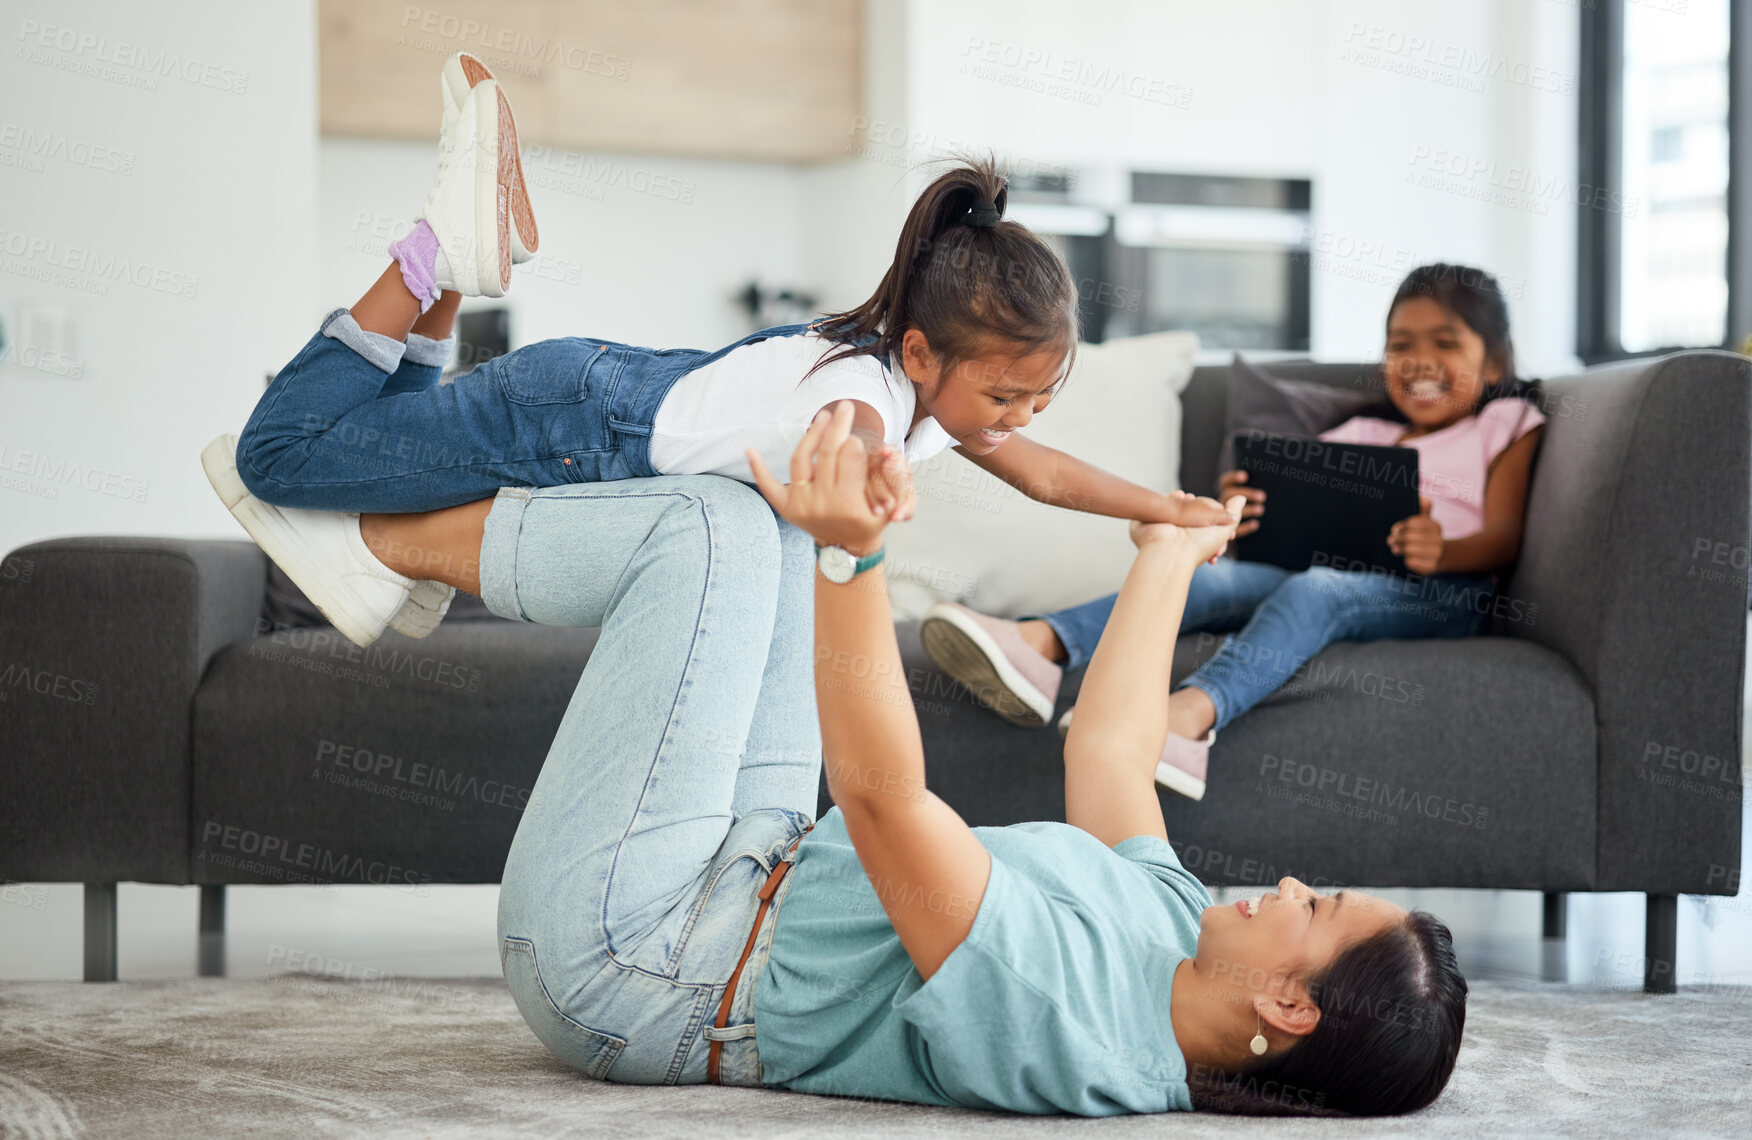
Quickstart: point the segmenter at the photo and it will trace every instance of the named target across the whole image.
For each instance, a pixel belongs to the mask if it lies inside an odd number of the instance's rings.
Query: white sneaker
[[[511,185],[518,165],[509,108],[493,79],[475,85],[456,112],[448,149],[441,149],[437,179],[418,217],[427,221],[439,244],[434,273],[436,286],[468,296],[501,297],[509,286],[511,269],[510,220]],[[508,153],[505,145],[507,133],[513,138]]]
[[[440,154],[447,153],[454,145],[454,126],[472,88],[483,81],[495,79],[490,70],[477,58],[466,52],[459,52],[448,58],[441,71],[440,81],[442,104],[440,138]],[[506,140],[510,154],[516,164],[510,204],[513,225],[509,235],[514,265],[530,261],[539,246],[539,235],[521,167],[520,150],[512,117],[510,137]]]
[[[431,580],[414,580],[406,599],[389,621],[390,627],[409,638],[422,639],[431,635],[445,616],[456,592],[453,587]]]
[[[204,449],[201,460],[208,478],[224,504],[255,542],[292,580],[344,636],[363,648],[376,640],[406,600],[413,582],[383,565],[363,543],[357,514],[272,507],[249,493],[236,469],[237,435],[221,435]]]

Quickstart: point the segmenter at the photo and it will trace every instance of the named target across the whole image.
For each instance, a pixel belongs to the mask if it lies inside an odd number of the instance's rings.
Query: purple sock
[[[427,222],[423,219],[416,222],[407,236],[389,245],[388,252],[399,264],[403,280],[409,291],[419,300],[421,313],[425,313],[438,298],[440,291],[436,286],[435,265],[440,244]]]

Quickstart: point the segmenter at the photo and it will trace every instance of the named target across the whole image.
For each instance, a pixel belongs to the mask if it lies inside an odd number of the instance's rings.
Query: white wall
[[[862,301],[885,269],[924,160],[952,149],[988,149],[1022,163],[1304,176],[1316,181],[1314,354],[1336,360],[1376,353],[1387,296],[1409,263],[1442,256],[1493,268],[1511,289],[1520,353],[1528,371],[1550,373],[1573,366],[1574,224],[1569,200],[1500,189],[1516,176],[1573,183],[1575,97],[1539,89],[1575,77],[1575,5],[1503,0],[1458,5],[1428,0],[870,0],[864,6],[864,115],[847,125],[847,157],[803,166],[557,152],[525,140],[545,256],[521,270],[509,298],[516,341],[579,333],[649,344],[715,346],[741,334],[744,319],[729,297],[748,277],[815,288],[830,309]],[[90,533],[237,534],[201,478],[196,456],[207,438],[242,425],[268,371],[285,362],[327,308],[349,303],[383,268],[383,247],[418,207],[434,168],[430,143],[316,138],[314,17],[309,0],[261,6],[194,0],[165,9],[98,0],[72,10],[40,0],[0,0],[0,33],[10,48],[0,98],[0,318],[63,310],[78,318],[77,380],[24,366],[17,352],[0,364],[0,549],[52,535]],[[38,279],[72,256],[122,260],[196,281],[192,300],[145,287],[76,274],[77,288]],[[1068,61],[1085,75],[1116,67],[1146,85],[1144,98],[1060,80],[1056,94],[1014,85]],[[204,68],[242,94],[143,71],[136,48]],[[22,135],[64,150],[110,147],[125,173],[32,154]],[[1439,154],[1458,165],[1458,176],[1431,168]],[[118,80],[156,78],[156,91]]]
[[[1507,205],[1482,201],[1517,170],[1574,182],[1575,95],[1577,36],[1574,4],[1512,0],[1458,4],[1425,0],[1229,0],[1221,5],[1179,0],[955,0],[909,0],[907,130],[915,137],[950,146],[971,144],[1037,165],[1308,177],[1315,183],[1314,356],[1350,360],[1378,353],[1387,302],[1404,271],[1420,261],[1449,258],[1497,271],[1509,291],[1522,359],[1536,372],[1573,367],[1574,209],[1564,201],[1506,192]],[[1461,163],[1462,177],[1441,176],[1435,189],[1408,184],[1408,175],[1432,172],[1439,155]],[[1131,78],[1139,95],[1107,87],[1099,78],[1117,71]]]
[[[769,286],[805,284],[800,171],[784,164],[579,153],[525,142],[525,171],[541,237],[539,256],[515,271],[511,288],[502,300],[470,300],[467,306],[502,305],[511,311],[514,343],[581,334],[652,346],[717,348],[746,332],[746,316],[732,296],[752,276]],[[425,143],[324,137],[319,150],[320,200],[317,251],[323,290],[313,313],[352,303],[388,265],[385,245],[404,234],[432,182],[436,162],[437,95],[434,83],[433,140]]]
[[[315,213],[314,20],[309,0],[262,5],[215,0],[185,0],[173,6],[97,0],[75,6],[38,0],[0,0],[0,33],[7,62],[0,69],[0,310],[13,326],[33,313],[69,313],[77,322],[78,341],[51,358],[13,350],[0,365],[0,551],[54,534],[238,534],[203,479],[197,453],[214,434],[241,426],[258,394],[264,367],[307,326],[317,267],[311,250]]]

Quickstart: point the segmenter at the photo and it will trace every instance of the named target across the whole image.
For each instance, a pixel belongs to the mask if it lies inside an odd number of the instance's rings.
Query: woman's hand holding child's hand
[[[880,548],[885,527],[900,511],[910,512],[915,500],[909,484],[899,491],[892,489],[894,463],[906,471],[898,454],[885,461],[882,491],[871,486],[873,468],[864,443],[851,434],[854,410],[850,401],[841,401],[817,414],[792,455],[790,484],[781,483],[752,448],[746,453],[759,490],[782,517],[810,534],[819,545],[837,545],[861,557]]]
[[[1195,563],[1210,561],[1220,555],[1234,536],[1242,517],[1246,499],[1236,494],[1221,508],[1225,522],[1217,525],[1187,527],[1169,523],[1146,523],[1134,520],[1130,525],[1130,537],[1140,550],[1159,544],[1171,544],[1176,550],[1184,552]]]
[[[1266,493],[1263,489],[1247,486],[1248,474],[1241,470],[1231,470],[1220,476],[1219,499],[1225,503],[1237,495],[1243,497],[1246,503],[1243,513],[1243,520],[1236,532],[1235,537],[1243,537],[1259,530],[1259,518],[1263,515]]]
[[[1389,549],[1404,560],[1408,569],[1414,573],[1425,576],[1437,573],[1444,548],[1444,536],[1440,525],[1431,515],[1431,502],[1428,497],[1420,496],[1420,513],[1400,521],[1393,526],[1388,537]]]

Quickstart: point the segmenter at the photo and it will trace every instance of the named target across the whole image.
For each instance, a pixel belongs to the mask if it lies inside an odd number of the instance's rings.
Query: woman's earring
[[[1268,1047],[1268,1043],[1262,1032],[1262,1020],[1256,1011],[1256,1023],[1259,1030],[1249,1043],[1250,1050],[1256,1056],[1261,1056],[1265,1054]]]

